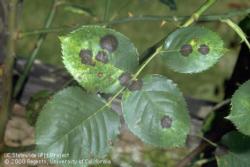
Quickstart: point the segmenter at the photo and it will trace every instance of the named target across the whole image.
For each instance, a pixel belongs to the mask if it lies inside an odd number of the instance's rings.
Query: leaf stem
[[[221,21],[227,24],[230,28],[234,30],[241,39],[245,42],[249,49],[250,49],[250,44],[248,40],[246,35],[241,28],[230,19],[222,19]]]
[[[189,18],[189,16],[160,16],[146,15],[144,16],[140,16],[126,17],[113,20],[107,23],[106,24],[109,25],[114,25],[132,22],[143,21],[161,21],[163,20],[171,22],[179,22]],[[51,33],[56,33],[70,31],[82,26],[85,24],[82,24],[69,27],[50,28],[40,29],[33,30],[25,32],[21,32],[18,34],[18,38],[20,39],[29,36],[42,34]],[[226,13],[209,15],[200,16],[198,19],[198,21],[216,21],[220,20],[234,17],[239,16],[246,15],[250,13],[250,8],[248,8],[244,10],[230,11]],[[105,24],[106,23],[102,22],[98,22],[97,25],[101,24]]]
[[[18,0],[10,0],[8,3],[8,16],[7,14],[8,20],[8,32],[6,49],[5,53],[5,57],[3,67],[2,85],[1,92],[2,102],[0,110],[0,149],[2,149],[4,145],[3,139],[5,131],[5,129],[9,114],[11,112],[12,92],[13,80],[12,82],[13,70],[13,66],[15,58],[16,35],[16,18],[17,6]]]
[[[26,64],[25,65],[23,73],[18,80],[14,90],[14,97],[15,97],[19,94],[21,89],[22,89],[24,82],[28,75],[30,71],[34,61],[37,56],[40,49],[46,37],[46,34],[41,34],[38,39],[32,52]],[[46,29],[50,27],[54,18],[58,4],[57,2],[59,1],[55,0],[54,1],[49,14],[48,15],[47,20],[46,20],[44,28]]]
[[[199,19],[200,16],[210,7],[217,1],[215,0],[207,0],[198,10],[194,12],[190,18],[182,25],[182,27],[186,27],[190,25]]]

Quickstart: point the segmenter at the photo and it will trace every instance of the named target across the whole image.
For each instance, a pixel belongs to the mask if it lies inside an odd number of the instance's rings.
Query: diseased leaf
[[[219,59],[223,56],[224,52],[223,42],[219,36],[214,32],[205,28],[192,26],[192,27],[180,28],[172,33],[166,38],[161,56],[163,61],[168,67],[177,72],[184,73],[197,73],[206,70],[212,66],[219,61]]]
[[[250,160],[249,162],[250,156],[250,137],[248,136],[246,136],[236,131],[233,131],[223,136],[221,142],[225,147],[219,148],[221,147],[217,148],[216,153],[217,153],[216,158],[218,165],[218,167],[246,167],[250,166]]]
[[[160,2],[166,5],[172,10],[176,10],[177,8],[176,1],[174,0],[160,0]]]
[[[101,99],[95,95],[88,94],[78,87],[70,87],[59,92],[46,104],[41,113],[36,124],[36,143],[38,152],[59,155],[69,155],[63,158],[65,160],[79,160],[95,158],[96,159],[105,157],[109,150],[111,144],[119,132],[120,123],[118,114],[112,111],[107,107],[103,108],[104,104]],[[53,157],[47,157],[53,160],[62,160],[61,158]]]
[[[249,122],[250,116],[250,80],[249,80],[239,87],[239,88],[234,94],[232,98],[231,103],[232,107],[230,113],[226,118],[232,121],[233,123],[237,128],[240,132],[246,135],[250,135],[250,126]]]
[[[150,144],[161,147],[166,147],[166,148],[183,146],[190,128],[190,122],[186,104],[182,95],[176,85],[170,80],[162,76],[158,75],[149,75],[142,79],[141,86],[136,90],[128,91],[123,95],[122,102],[122,106],[124,117],[129,129],[143,141]]]
[[[113,30],[98,26],[85,26],[80,28],[66,36],[60,38],[62,43],[63,62],[68,71],[69,71],[76,81],[88,91],[93,92],[115,93],[120,87],[118,79],[119,77],[124,71],[129,72],[134,72],[138,65],[138,54],[136,49],[129,39],[120,33]]]

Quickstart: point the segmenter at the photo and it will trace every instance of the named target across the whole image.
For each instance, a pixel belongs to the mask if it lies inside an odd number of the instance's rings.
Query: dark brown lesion
[[[143,85],[143,81],[140,79],[136,79],[138,80],[132,80],[129,86],[128,85],[128,89],[131,91],[134,91],[141,90],[141,89]]]
[[[199,53],[201,53],[203,55],[207,55],[208,54],[210,50],[209,46],[205,44],[201,44],[198,49]]]
[[[95,66],[95,63],[92,59],[92,55],[93,57],[92,51],[88,49],[82,49],[79,54],[80,58],[81,58],[81,62],[84,64],[88,65]]]
[[[193,51],[193,49],[191,45],[189,44],[184,44],[181,48],[179,52],[181,53],[181,55],[185,56],[189,56]]]
[[[166,115],[162,117],[161,120],[161,127],[164,128],[170,128],[172,124],[172,119],[168,116]]]
[[[131,81],[132,77],[132,76],[129,72],[125,72],[121,74],[118,79],[121,85],[127,87],[128,87]]]
[[[101,62],[105,64],[108,63],[109,59],[107,53],[104,51],[99,51],[95,57],[96,60]]]
[[[108,34],[104,36],[100,39],[100,45],[102,49],[105,49],[110,52],[114,52],[117,48],[118,46],[118,42],[117,38],[113,35],[112,34]]]

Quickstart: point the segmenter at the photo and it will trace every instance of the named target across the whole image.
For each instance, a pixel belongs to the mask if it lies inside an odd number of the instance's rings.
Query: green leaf
[[[133,91],[127,91],[123,96],[122,101],[122,105],[124,117],[129,129],[143,141],[156,146],[169,148],[174,147],[183,146],[190,128],[190,122],[186,104],[183,97],[181,93],[175,84],[170,80],[162,76],[158,75],[147,75],[142,81],[143,86],[139,90]]]
[[[250,80],[249,80],[239,87],[239,88],[234,94],[231,101],[232,108],[230,113],[226,118],[232,121],[233,123],[237,128],[240,132],[246,135],[250,135],[250,126],[249,122],[250,116]]]
[[[160,2],[166,5],[172,10],[176,10],[177,8],[176,1],[174,0],[160,0]]]
[[[129,39],[120,33],[110,29],[98,26],[85,26],[80,28],[66,36],[60,38],[62,43],[62,47],[63,61],[67,69],[78,83],[89,91],[92,92],[96,92],[98,91],[108,93],[114,93],[121,87],[118,81],[118,77],[125,71],[132,72],[137,68],[138,64],[138,54],[136,49]]]
[[[112,111],[107,107],[102,107],[105,105],[100,98],[94,95],[88,94],[78,87],[71,87],[57,93],[45,106],[38,119],[36,126],[36,143],[38,152],[47,153],[53,153],[59,155],[70,155],[64,158],[70,160],[78,160],[94,158],[103,158],[109,150],[111,144],[119,132],[120,123],[118,114]],[[48,158],[54,160],[53,156]]]
[[[161,55],[163,61],[168,67],[177,72],[184,73],[197,73],[206,70],[215,64],[223,56],[224,52],[223,42],[219,36],[214,32],[205,28],[200,27],[196,27],[192,27],[180,28],[172,33],[166,38],[163,49],[163,53]]]
[[[219,167],[249,167],[250,165],[250,160],[249,162],[250,156],[250,137],[248,136],[246,136],[236,131],[233,131],[223,136],[221,143],[227,147],[225,148],[217,148],[217,151],[216,149],[217,154],[216,159]]]

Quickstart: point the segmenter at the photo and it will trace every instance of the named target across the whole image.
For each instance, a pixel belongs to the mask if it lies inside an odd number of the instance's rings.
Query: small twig
[[[205,141],[202,141],[200,145],[196,148],[189,154],[180,161],[176,167],[184,167],[188,165],[195,157],[205,150],[207,146],[211,145],[215,147],[218,147],[218,145],[212,141],[202,136],[196,136],[201,138],[203,138],[201,139]],[[212,111],[216,111],[223,107],[229,103],[230,103],[231,99],[227,99],[223,101],[214,106],[211,110]]]
[[[176,167],[185,167],[190,164],[191,161],[198,155],[202,152],[203,152],[205,148],[209,145],[207,142],[202,142],[200,145],[193,150],[185,157],[178,163],[177,163]]]
[[[111,25],[122,24],[130,22],[152,21],[161,21],[163,20],[171,22],[178,22],[183,21],[189,18],[191,16],[156,16],[148,15],[144,16],[139,16],[127,17],[116,19],[113,20],[105,24]],[[65,27],[40,29],[24,32],[20,32],[18,36],[19,39],[28,36],[43,34],[50,33],[57,33],[71,31],[84,25],[85,24],[79,24],[81,25],[77,25],[69,27]],[[239,16],[246,15],[250,13],[250,8],[248,8],[244,10],[230,11],[226,13],[209,15],[200,16],[198,19],[198,21],[216,21],[220,20],[234,17]],[[97,25],[100,24],[104,24],[106,23],[104,22],[98,22]]]
[[[3,146],[3,141],[5,129],[9,114],[11,112],[12,92],[12,87],[13,83],[12,78],[13,70],[13,66],[15,58],[16,35],[16,18],[17,6],[18,0],[10,0],[8,3],[8,30],[7,43],[4,62],[3,73],[1,93],[2,98],[3,98],[0,110],[0,147]]]
[[[230,103],[231,101],[231,99],[228,99],[224,100],[221,102],[217,104],[211,108],[211,111],[215,111]]]
[[[25,66],[23,73],[18,80],[14,90],[14,97],[16,97],[19,93],[23,86],[24,82],[28,75],[30,71],[34,61],[37,56],[40,49],[46,37],[46,34],[41,34],[38,39],[32,52],[31,55],[28,60]],[[45,29],[49,28],[52,23],[53,20],[55,15],[58,4],[57,2],[59,1],[55,0],[54,1],[51,10],[49,14],[45,23]]]

